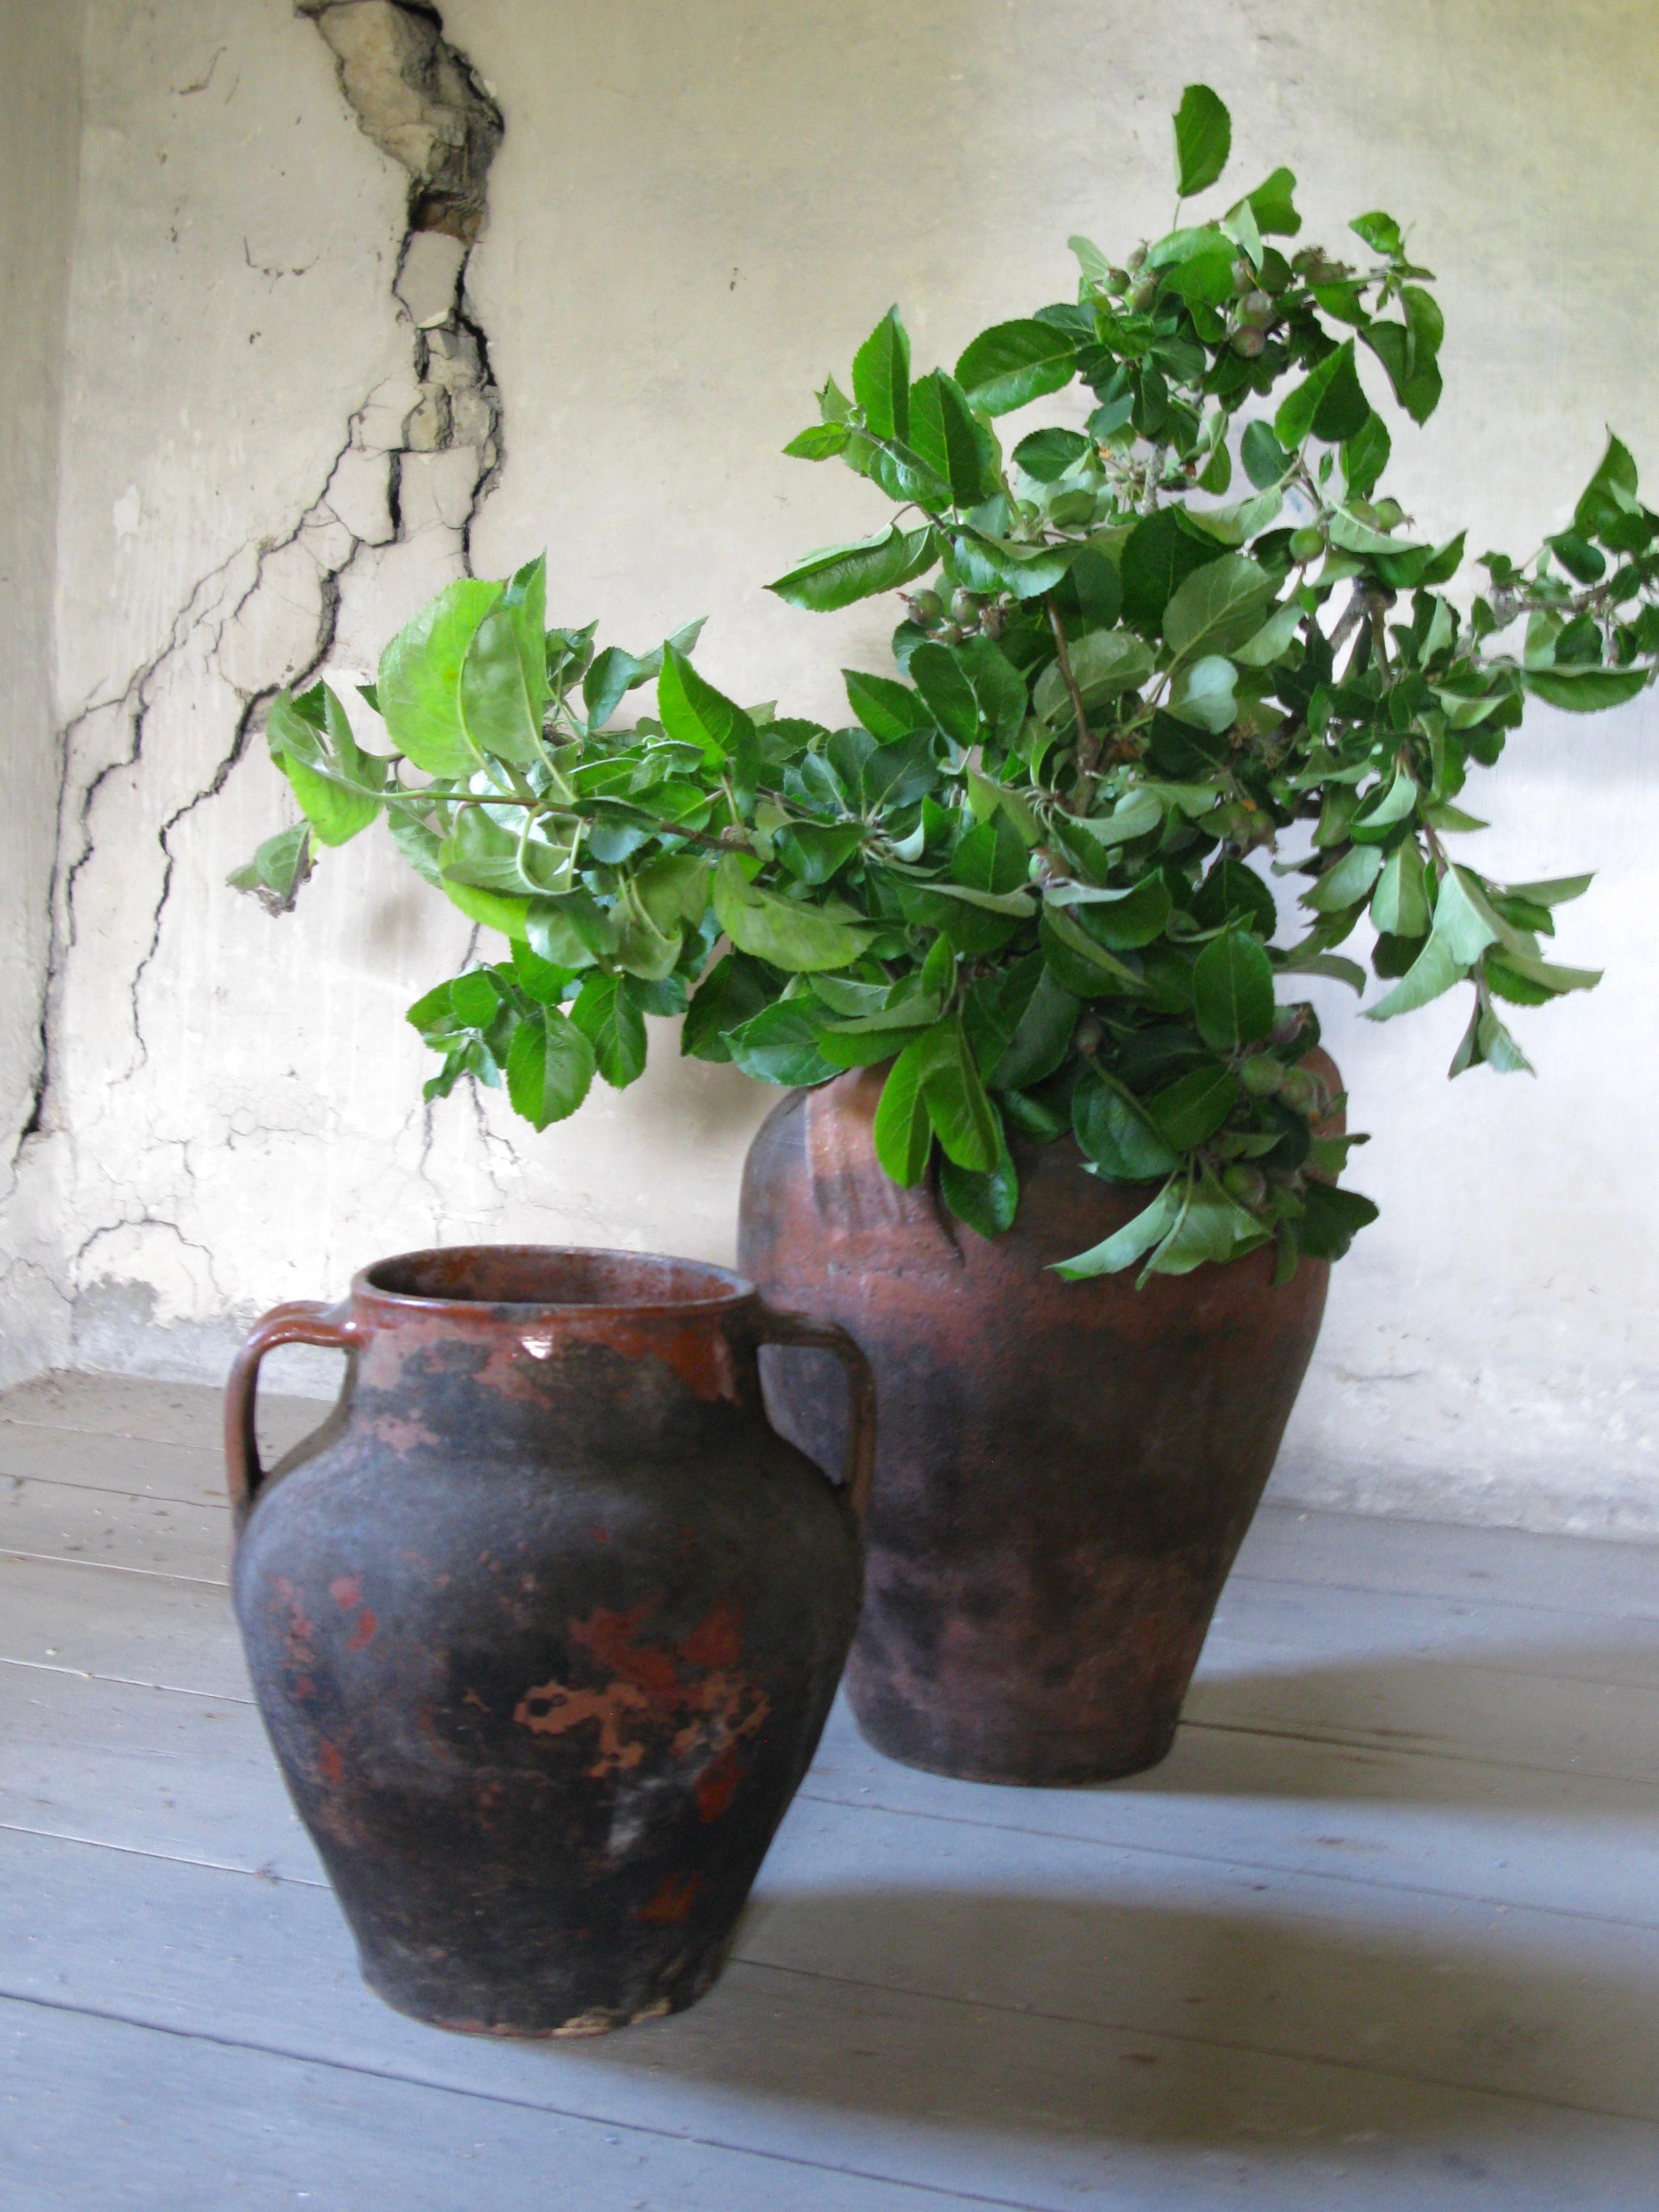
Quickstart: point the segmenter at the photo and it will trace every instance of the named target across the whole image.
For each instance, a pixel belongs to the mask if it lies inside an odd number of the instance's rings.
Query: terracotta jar
[[[654,1255],[502,1246],[410,1254],[368,1268],[341,1304],[282,1306],[259,1322],[238,1357],[226,1399],[229,1483],[236,1520],[234,1596],[259,1703],[284,1776],[357,1939],[365,1979],[393,2006],[440,2026],[503,2035],[587,2034],[686,2006],[708,1989],[765,1850],[812,1756],[839,1680],[860,1601],[860,1522],[875,1446],[869,1369],[839,1328],[770,1310],[748,1283],[718,1269]],[[762,1342],[819,1347],[847,1371],[853,1408],[843,1492],[767,1425],[756,1363]],[[326,1425],[267,1475],[254,1447],[254,1389],[261,1356],[289,1341],[338,1347],[350,1356],[343,1395]]]
[[[1166,1755],[1220,1589],[1261,1496],[1317,1334],[1329,1267],[1304,1259],[1290,1283],[1273,1287],[1270,1250],[1135,1287],[1134,1273],[1070,1283],[1052,1265],[1107,1237],[1144,1207],[1152,1193],[1090,1176],[1073,1140],[1014,1146],[1022,1192],[1013,1230],[986,1241],[951,1218],[927,1187],[899,1188],[876,1163],[870,1127],[884,1071],[869,1068],[783,1099],[758,1132],[744,1172],[739,1263],[765,1294],[840,1322],[874,1366],[882,1421],[869,1527],[865,1604],[846,1675],[850,1700],[866,1737],[891,1757],[957,1777],[1016,1784],[1084,1784],[1134,1772]],[[767,1354],[767,1401],[777,1426],[816,1457],[836,1448],[845,1425],[820,1358]]]

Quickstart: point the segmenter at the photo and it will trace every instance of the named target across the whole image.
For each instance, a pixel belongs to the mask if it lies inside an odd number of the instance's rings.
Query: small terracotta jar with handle
[[[235,1605],[258,1700],[283,1772],[357,1939],[364,1978],[392,2005],[440,2026],[502,2035],[585,2034],[684,2008],[708,1990],[768,1844],[811,1759],[839,1680],[861,1601],[861,1525],[875,1453],[874,1389],[868,1362],[839,1327],[771,1310],[747,1281],[714,1267],[650,1255],[503,1246],[412,1253],[367,1268],[339,1305],[283,1305],[259,1322],[235,1360],[225,1405]],[[851,1439],[841,1490],[766,1421],[756,1358],[763,1343],[817,1347],[841,1362],[851,1387]],[[255,1379],[264,1353],[286,1342],[338,1347],[349,1360],[340,1401],[320,1430],[267,1474],[254,1443]]]

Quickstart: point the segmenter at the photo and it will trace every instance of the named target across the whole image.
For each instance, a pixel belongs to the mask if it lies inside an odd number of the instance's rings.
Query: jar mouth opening
[[[515,1244],[486,1244],[436,1249],[405,1254],[375,1262],[358,1277],[358,1288],[377,1301],[440,1310],[467,1307],[585,1314],[672,1314],[728,1307],[753,1295],[752,1284],[730,1271],[698,1261],[652,1253]]]

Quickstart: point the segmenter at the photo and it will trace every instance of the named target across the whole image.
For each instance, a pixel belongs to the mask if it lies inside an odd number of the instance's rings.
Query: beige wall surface
[[[0,763],[3,763],[3,804],[0,804],[0,1204],[6,1205],[11,1232],[0,1245],[0,1368],[20,1373],[63,1354],[68,1316],[54,1208],[18,1187],[18,1151],[34,1119],[46,1072],[42,1020],[48,958],[49,893],[55,851],[60,746],[53,702],[52,645],[59,408],[63,386],[64,327],[80,143],[78,0],[44,8],[37,0],[0,0]]]
[[[1396,434],[1400,492],[1424,529],[1524,553],[1564,520],[1613,422],[1659,481],[1653,370],[1659,273],[1659,53],[1645,0],[1401,0],[1296,7],[1285,0],[849,0],[779,7],[756,0],[447,0],[444,28],[501,104],[507,125],[465,288],[500,392],[505,460],[491,477],[473,448],[399,453],[396,511],[385,484],[412,386],[412,325],[393,295],[406,179],[355,126],[316,27],[282,0],[195,0],[186,9],[90,0],[58,553],[58,720],[70,729],[53,1003],[52,1084],[3,1235],[51,1188],[70,1254],[57,1282],[87,1362],[217,1372],[237,1320],[278,1297],[332,1293],[363,1259],[425,1239],[518,1236],[729,1255],[742,1148],[770,1097],[728,1071],[681,1064],[664,1031],[646,1079],[537,1139],[490,1094],[421,1106],[425,1057],[401,1010],[468,954],[468,928],[370,841],[326,860],[293,915],[273,921],[222,889],[224,872],[290,815],[257,734],[262,698],[318,652],[344,678],[471,551],[486,574],[548,547],[551,607],[638,649],[693,613],[711,617],[699,659],[724,688],[833,713],[841,664],[881,666],[891,609],[801,616],[759,588],[796,552],[881,524],[884,502],[848,474],[781,458],[820,382],[897,297],[924,368],[988,321],[1068,293],[1071,230],[1121,248],[1170,218],[1169,112],[1192,76],[1213,82],[1234,108],[1240,185],[1289,160],[1314,237],[1380,204],[1407,221],[1447,303],[1446,401],[1426,432]],[[1353,1177],[1385,1210],[1334,1275],[1329,1319],[1278,1480],[1288,1495],[1551,1526],[1659,1531],[1659,1363],[1653,1335],[1659,1212],[1638,1146],[1655,1072],[1659,957],[1644,899],[1659,806],[1652,696],[1590,723],[1537,712],[1491,789],[1482,858],[1499,875],[1598,869],[1595,890],[1563,918],[1564,957],[1609,969],[1601,990],[1522,1020],[1540,1079],[1443,1080],[1460,1017],[1449,1005],[1375,1030],[1332,988],[1323,1008],[1370,1143]]]

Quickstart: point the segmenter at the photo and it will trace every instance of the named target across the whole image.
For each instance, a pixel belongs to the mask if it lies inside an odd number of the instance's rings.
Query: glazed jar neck
[[[352,1314],[356,1364],[351,1395],[357,1417],[406,1424],[411,1441],[427,1440],[432,1448],[477,1455],[533,1442],[576,1459],[625,1453],[650,1455],[681,1450],[735,1414],[759,1414],[759,1375],[754,1340],[741,1305],[711,1314],[608,1311],[589,1315],[536,1311],[451,1314],[437,1304],[387,1311],[370,1299]]]

